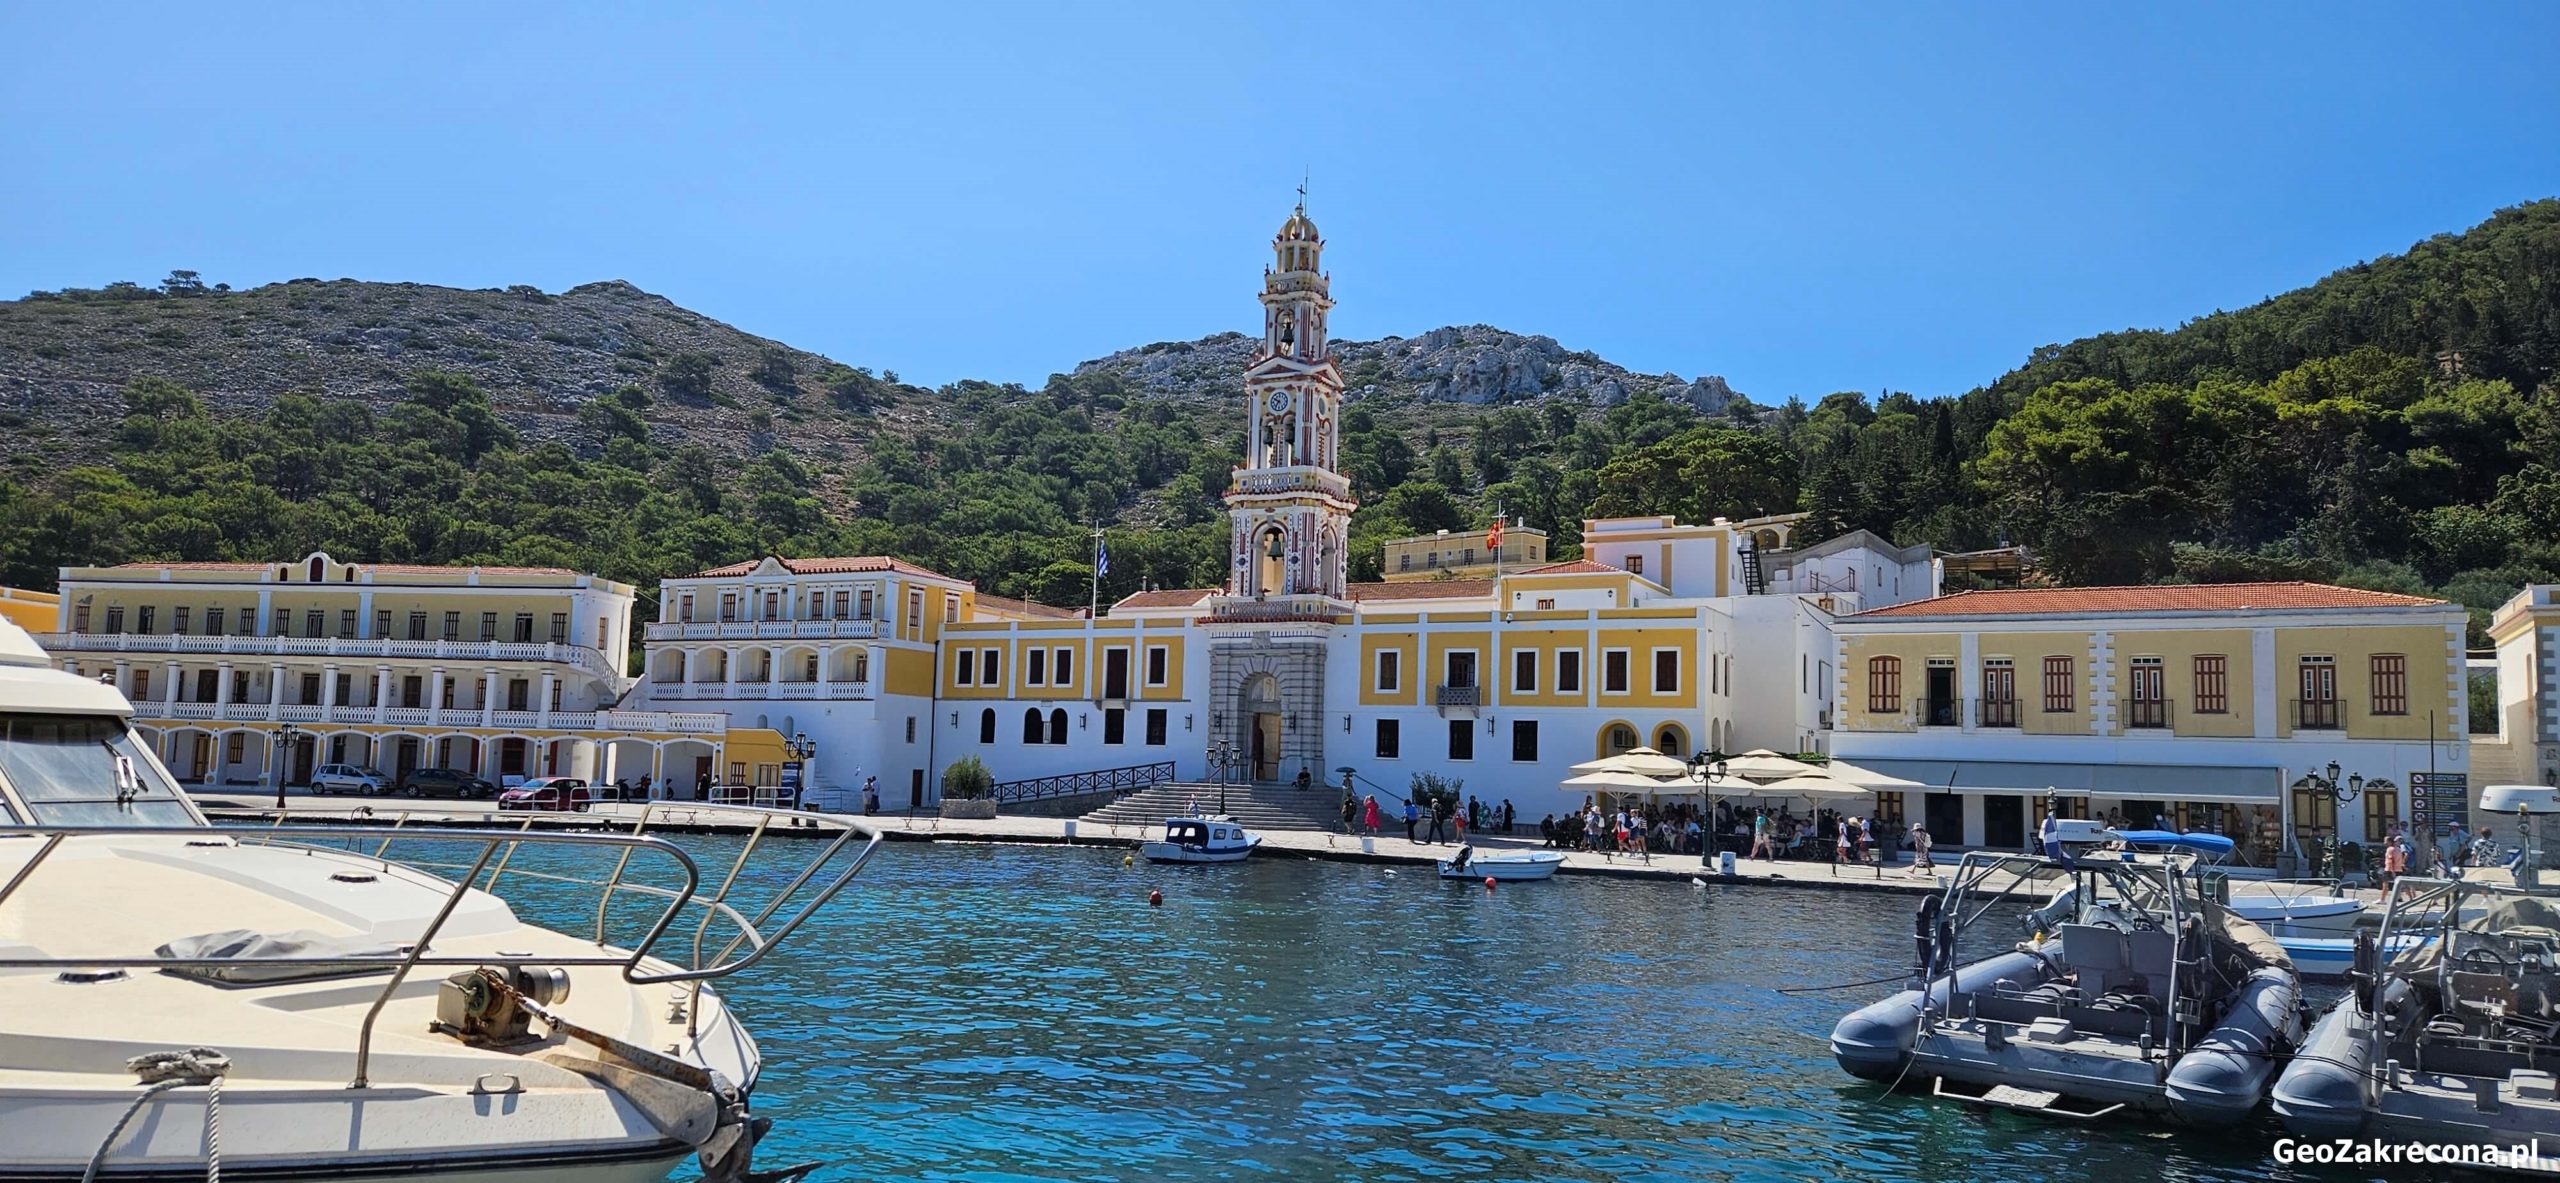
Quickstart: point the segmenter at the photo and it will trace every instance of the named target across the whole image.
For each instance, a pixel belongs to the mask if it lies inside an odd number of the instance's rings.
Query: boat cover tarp
[[[2560,909],[2550,899],[2528,896],[2511,896],[2500,899],[2476,919],[2460,925],[2461,931],[2499,933],[2522,929],[2560,933]],[[2430,940],[2392,960],[2387,968],[2395,976],[2424,976],[2434,973],[2447,948],[2444,942]]]
[[[388,971],[408,950],[368,937],[335,936],[305,929],[270,933],[236,929],[183,937],[157,947],[155,956],[173,959],[231,959],[238,963],[219,966],[176,966],[162,972],[218,984],[241,985],[320,979]]]
[[[2201,832],[2187,833],[2165,830],[2118,830],[2111,833],[2129,845],[2160,846],[2177,847],[2215,855],[2229,855],[2235,848],[2234,840],[2226,836]]]
[[[2210,900],[2201,900],[2201,909],[2207,928],[2218,934],[2222,944],[2252,968],[2267,967],[2293,971],[2294,965],[2290,954],[2276,938],[2260,926]]]

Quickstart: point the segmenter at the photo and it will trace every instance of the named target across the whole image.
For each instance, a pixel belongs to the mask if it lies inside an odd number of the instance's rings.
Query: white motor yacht
[[[638,834],[398,830],[390,827],[301,831],[209,825],[130,726],[131,705],[112,687],[53,670],[23,631],[0,621],[0,1180],[353,1180],[613,1182],[659,1180],[690,1159],[712,1183],[787,1179],[807,1169],[754,1170],[754,1144],[770,1123],[751,1109],[762,1058],[754,1039],[708,982],[754,964],[846,885],[879,839],[849,827],[758,912],[698,889],[706,875],[680,847]],[[545,895],[597,893],[573,915],[583,935],[527,922],[494,892],[512,859],[518,884],[542,880]],[[451,873],[387,856],[394,843],[462,860]],[[582,858],[598,866],[588,879],[563,868]]]

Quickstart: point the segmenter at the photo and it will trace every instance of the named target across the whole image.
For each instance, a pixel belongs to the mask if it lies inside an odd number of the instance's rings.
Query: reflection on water
[[[1760,887],[1731,889],[1568,879],[1487,890],[1402,869],[1270,859],[1228,868],[1125,868],[1116,849],[887,846],[837,906],[771,961],[725,987],[768,1054],[756,1108],[778,1121],[760,1163],[822,1158],[837,1165],[821,1178],[947,1180],[2029,1180],[2354,1178],[2289,1172],[2271,1159],[2272,1122],[2222,1136],[2130,1124],[2083,1129],[1886,1093],[1837,1072],[1822,1042],[1835,1018],[1885,987],[1789,997],[1776,988],[1876,979],[1908,965],[1911,899]],[[733,842],[687,841],[714,867]]]

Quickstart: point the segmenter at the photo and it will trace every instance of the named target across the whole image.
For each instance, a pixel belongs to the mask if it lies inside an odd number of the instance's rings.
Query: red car
[[[497,800],[497,809],[504,810],[583,811],[589,808],[591,796],[587,782],[581,779],[566,777],[544,777],[527,781],[500,794]]]

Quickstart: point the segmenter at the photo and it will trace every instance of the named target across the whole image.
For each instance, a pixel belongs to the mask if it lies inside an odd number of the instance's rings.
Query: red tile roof
[[[1975,590],[1858,613],[1850,619],[2077,613],[2326,610],[2443,606],[2442,600],[2299,581],[2288,582]]]
[[[1489,579],[1451,579],[1349,584],[1346,589],[1348,598],[1357,601],[1386,601],[1467,598],[1491,595],[1493,590],[1493,581]]]
[[[1223,588],[1200,588],[1196,589],[1158,589],[1133,593],[1114,603],[1113,608],[1170,608],[1189,607],[1208,597],[1223,594]]]
[[[793,574],[839,574],[892,572],[967,583],[903,560],[885,556],[797,558],[770,556]],[[762,565],[764,559],[755,559],[698,572],[681,578],[714,578],[746,575]]]
[[[580,573],[566,568],[454,564],[439,565],[423,564],[352,563],[358,570],[398,574],[416,574],[477,571],[501,574],[576,575]],[[227,571],[246,573],[261,572],[278,567],[299,567],[300,559],[272,563],[213,561],[133,562],[118,564],[112,569]]]
[[[975,598],[976,605],[983,609],[1054,619],[1070,619],[1083,617],[1083,610],[1058,607],[1027,600],[993,595],[981,592]]]
[[[1586,559],[1578,559],[1544,566],[1511,573],[1517,575],[1615,574],[1620,575],[1631,574],[1622,568],[1616,567]]]

